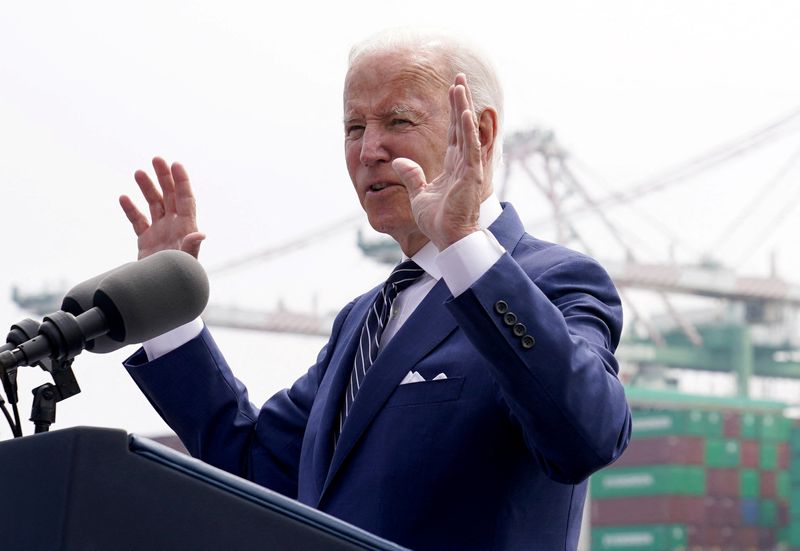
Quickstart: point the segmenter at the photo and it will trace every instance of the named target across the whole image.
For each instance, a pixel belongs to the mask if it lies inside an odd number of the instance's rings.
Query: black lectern
[[[96,551],[119,550],[353,550],[358,549],[399,550],[403,548],[269,490],[219,470],[147,439],[119,430],[79,427],[0,442],[0,549],[33,551],[42,550]]]

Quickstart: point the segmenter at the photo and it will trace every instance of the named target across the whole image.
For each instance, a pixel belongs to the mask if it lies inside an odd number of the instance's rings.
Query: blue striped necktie
[[[338,440],[345,420],[351,409],[356,396],[369,369],[377,357],[381,336],[389,317],[392,305],[398,294],[416,281],[424,272],[414,261],[407,260],[395,267],[369,310],[360,336],[359,345],[355,355],[354,364],[337,424],[334,428],[334,443]]]

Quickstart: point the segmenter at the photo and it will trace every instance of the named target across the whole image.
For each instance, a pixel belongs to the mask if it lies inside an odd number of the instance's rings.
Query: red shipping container
[[[776,533],[776,529],[762,527],[757,529],[758,535],[758,545],[757,549],[768,549],[770,550],[775,548],[777,542]]]
[[[741,415],[737,412],[727,411],[723,413],[723,436],[727,438],[739,438],[741,435]]]
[[[734,527],[728,526],[722,526],[696,525],[687,530],[689,549],[699,548],[704,549],[716,548],[722,550],[728,551],[732,550],[737,543],[737,531]],[[757,541],[757,535],[754,539]]]
[[[777,471],[761,471],[759,475],[760,479],[760,487],[761,497],[770,498],[777,498]]]
[[[627,449],[614,465],[621,466],[657,465],[663,464],[686,465],[703,465],[705,458],[705,439],[701,436],[664,436],[660,437],[632,439]]]
[[[717,497],[740,497],[740,471],[736,468],[709,468],[706,472],[707,495]]]
[[[740,444],[740,457],[741,467],[755,469],[759,468],[759,458],[760,452],[758,440],[751,440],[742,440]]]
[[[788,503],[784,501],[778,501],[778,526],[788,526],[790,521],[790,508]]]
[[[779,442],[777,449],[777,463],[778,469],[785,470],[789,470],[790,458],[790,452],[789,447],[787,442]]]
[[[712,497],[705,498],[706,508],[706,521],[708,525],[715,526],[738,526],[741,522],[741,513],[740,500],[735,498],[725,497],[718,498]]]
[[[709,510],[705,498],[700,496],[667,495],[669,496],[643,496],[620,498],[613,498],[591,501],[591,522],[593,526],[604,526],[650,524],[707,523]]]
[[[775,530],[770,528],[742,527],[736,524],[729,526],[687,525],[687,551],[763,551],[775,549],[777,541]]]
[[[736,530],[736,538],[742,549],[754,550],[760,550],[760,546],[759,542],[760,538],[760,532],[764,529],[755,527],[742,527]]]

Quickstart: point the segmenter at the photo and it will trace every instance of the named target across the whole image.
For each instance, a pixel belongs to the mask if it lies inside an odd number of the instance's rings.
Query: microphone
[[[92,295],[91,307],[76,315],[68,311],[61,310],[45,317],[36,337],[20,344],[14,349],[0,352],[0,368],[7,370],[20,365],[31,365],[47,356],[56,360],[68,360],[74,358],[91,342],[106,336],[111,341],[100,340],[95,344],[96,352],[107,352],[116,347],[148,340],[186,323],[200,315],[207,304],[209,292],[207,275],[198,261],[189,254],[174,250],[161,251],[136,262],[126,264],[76,286],[68,294],[74,305],[67,301],[67,307],[82,311],[91,288],[97,286]]]
[[[27,317],[16,324],[12,325],[10,331],[7,336],[7,342],[0,346],[0,353],[13,350],[19,345],[28,340],[33,338],[38,332],[41,324]],[[0,377],[6,396],[12,404],[16,404],[17,400],[16,383],[16,367],[9,369],[0,369]],[[2,398],[0,398],[0,403],[2,403]]]
[[[66,293],[62,301],[61,310],[69,313],[75,316],[82,314],[93,307],[93,301],[94,295],[100,283],[105,277],[118,270],[123,269],[133,263],[127,263],[114,269],[105,272],[76,285]],[[86,342],[85,350],[96,353],[109,353],[125,346],[124,342],[119,342],[112,339],[106,335]]]
[[[41,324],[27,317],[16,324],[12,325],[10,331],[7,336],[7,342],[0,346],[0,352],[12,350],[22,343],[32,338],[37,334]]]

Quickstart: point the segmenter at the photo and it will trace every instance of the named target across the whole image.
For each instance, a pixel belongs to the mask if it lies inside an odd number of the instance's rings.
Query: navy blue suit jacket
[[[275,490],[381,536],[416,549],[573,549],[577,545],[588,475],[619,457],[630,437],[630,415],[613,352],[620,338],[622,312],[617,292],[604,270],[593,259],[526,234],[512,206],[508,205],[490,229],[508,252],[468,290],[455,299],[441,279],[378,357],[364,381],[334,450],[332,432],[352,366],[359,331],[379,286],[350,303],[336,317],[330,339],[309,371],[287,390],[281,391],[259,408],[250,403],[245,388],[234,377],[208,331],[174,351],[150,363],[140,350],[125,364],[141,389],[195,457]],[[525,328],[524,335],[516,335],[496,306],[502,300]],[[418,371],[428,382],[398,385],[408,371]],[[533,347],[522,346],[525,334],[534,338]],[[444,371],[447,380],[429,380]]]

